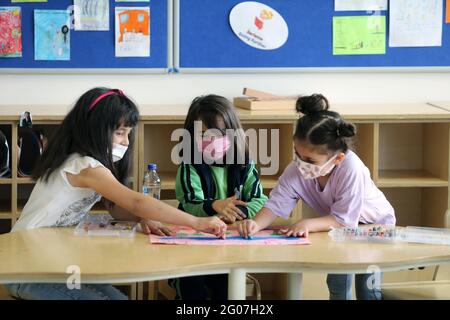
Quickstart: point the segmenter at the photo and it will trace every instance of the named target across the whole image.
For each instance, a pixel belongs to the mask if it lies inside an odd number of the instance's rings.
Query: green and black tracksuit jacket
[[[267,199],[260,181],[258,171],[254,163],[251,162],[245,165],[222,165],[216,164],[210,165],[204,164],[194,165],[182,163],[178,169],[176,180],[176,196],[180,204],[179,208],[186,212],[199,217],[213,216],[217,214],[212,207],[213,201],[230,197],[234,195],[239,191],[241,200],[247,203],[247,206],[236,206],[246,215],[248,219],[252,219],[263,206]],[[207,276],[197,276],[174,279],[169,280],[169,284],[177,291],[176,299],[189,300],[227,300],[227,275],[209,275]]]
[[[195,216],[202,217],[213,216],[217,214],[212,207],[212,203],[216,200],[221,199],[225,199],[234,195],[239,191],[241,200],[247,203],[247,206],[238,206],[241,211],[251,220],[263,206],[267,200],[267,196],[263,192],[263,188],[260,181],[258,171],[254,163],[251,162],[245,165],[226,165],[212,164],[214,165],[201,164],[195,165],[182,163],[178,169],[176,180],[176,196],[180,204],[180,209]]]

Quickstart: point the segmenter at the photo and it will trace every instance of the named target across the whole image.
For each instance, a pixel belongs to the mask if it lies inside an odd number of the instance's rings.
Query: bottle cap
[[[157,170],[157,165],[155,163],[152,163],[148,164],[148,170]]]

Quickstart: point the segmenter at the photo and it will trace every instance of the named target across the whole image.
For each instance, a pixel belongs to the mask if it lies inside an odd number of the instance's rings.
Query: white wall
[[[95,86],[109,86],[123,89],[140,104],[187,104],[196,96],[201,94],[212,93],[223,95],[229,98],[240,95],[244,86],[279,94],[293,95],[318,92],[324,94],[334,103],[420,102],[450,100],[450,72],[444,73],[310,73],[288,74],[188,74],[164,75],[0,75],[0,85],[1,99],[0,104],[71,104],[86,90]]]

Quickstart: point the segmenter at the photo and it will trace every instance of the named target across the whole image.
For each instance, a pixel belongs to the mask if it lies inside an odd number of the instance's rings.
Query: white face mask
[[[302,160],[296,155],[295,156],[295,160],[296,164],[302,175],[306,180],[310,179],[314,179],[329,174],[331,171],[335,166],[333,162],[337,156],[337,153],[336,155],[329,159],[326,163],[321,166],[308,163]]]
[[[113,162],[116,162],[121,160],[129,147],[118,144],[114,143],[113,143],[113,147],[112,152]]]

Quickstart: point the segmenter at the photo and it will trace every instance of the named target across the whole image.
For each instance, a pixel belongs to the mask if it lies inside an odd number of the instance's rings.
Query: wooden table
[[[316,233],[310,235],[311,245],[259,246],[196,246],[174,245],[150,245],[147,236],[140,234],[131,239],[74,237],[72,228],[44,228],[0,235],[0,283],[48,282],[65,283],[70,275],[67,271],[70,266],[78,266],[81,271],[81,282],[86,283],[118,283],[152,281],[187,276],[213,274],[229,274],[229,299],[245,299],[245,273],[287,273],[289,281],[288,286],[288,298],[293,299],[301,299],[302,273],[307,272],[342,273],[365,273],[370,266],[377,266],[381,272],[400,270],[413,267],[450,264],[450,246],[441,246],[403,243],[391,244],[338,243],[331,241],[326,233]]]

